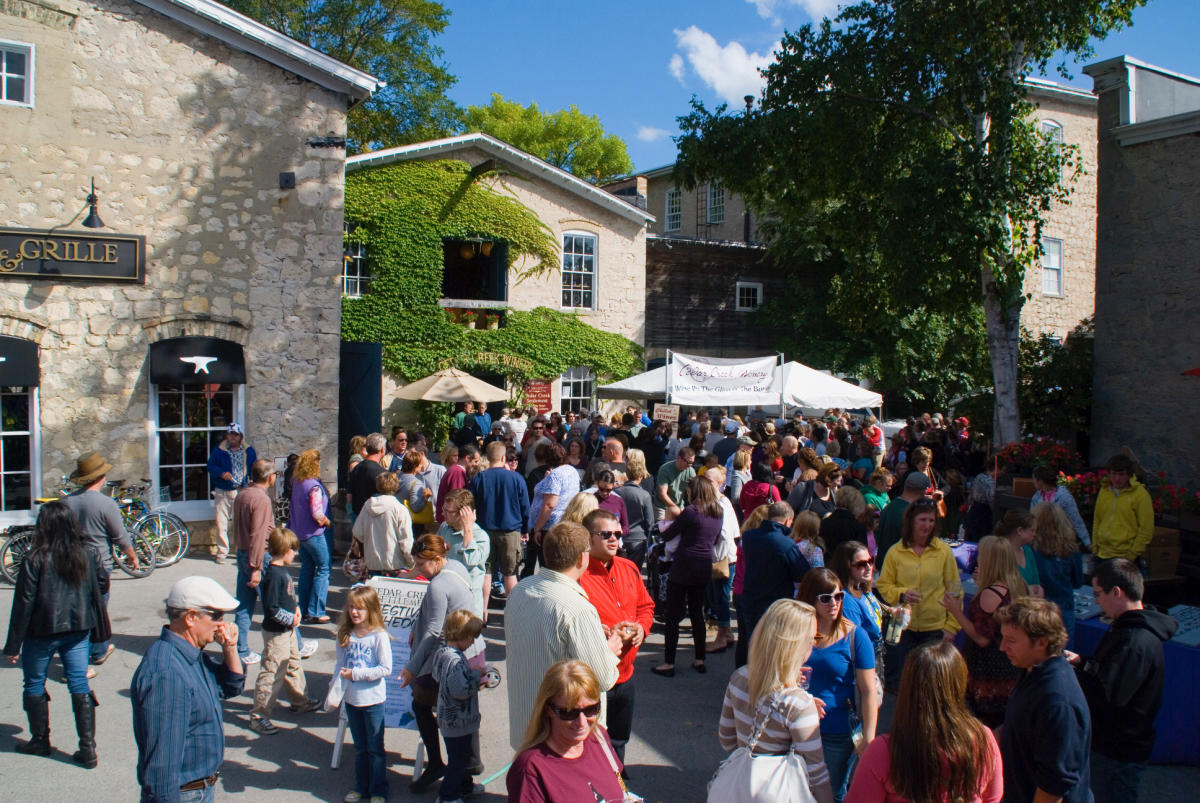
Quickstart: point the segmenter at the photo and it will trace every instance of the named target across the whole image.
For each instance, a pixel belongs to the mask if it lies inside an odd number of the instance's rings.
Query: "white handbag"
[[[754,755],[754,749],[776,705],[774,694],[762,725],[758,725],[758,709],[755,713],[755,726],[747,745],[736,748],[721,764],[708,787],[708,803],[817,803],[809,788],[806,762],[802,755],[792,749],[785,754],[769,755]]]

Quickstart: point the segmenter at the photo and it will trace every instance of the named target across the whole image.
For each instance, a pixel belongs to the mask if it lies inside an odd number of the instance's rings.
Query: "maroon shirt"
[[[596,737],[603,738],[618,769],[622,766],[611,746],[606,732],[597,726],[595,734],[584,742],[584,751],[580,757],[571,760],[555,754],[544,742],[519,753],[505,777],[510,803],[561,803],[567,801],[595,801],[592,787],[607,801],[617,802],[623,800],[624,794],[613,767]]]
[[[629,523],[627,509],[623,500],[614,490],[602,501],[598,502],[598,507],[612,513],[618,517],[621,530],[623,536],[627,535],[629,530]]]

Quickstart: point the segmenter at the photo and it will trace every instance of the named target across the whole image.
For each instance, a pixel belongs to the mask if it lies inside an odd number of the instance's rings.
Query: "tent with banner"
[[[880,394],[839,379],[798,362],[790,361],[780,367],[782,398],[762,405],[765,409],[778,408],[781,400],[785,408],[802,408],[806,414],[818,414],[828,408],[852,409],[863,408],[878,408],[883,404]],[[666,398],[668,386],[668,367],[664,365],[646,372],[597,388],[597,395],[602,398],[659,400]],[[754,405],[757,401],[733,401],[725,394],[695,397],[701,401],[688,401],[679,403],[697,406]]]

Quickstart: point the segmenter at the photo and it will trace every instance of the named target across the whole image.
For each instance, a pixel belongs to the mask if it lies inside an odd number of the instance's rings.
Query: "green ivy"
[[[470,165],[460,161],[414,161],[361,170],[346,176],[345,219],[355,225],[347,239],[365,245],[371,277],[370,290],[362,299],[342,299],[342,339],[383,344],[383,369],[393,377],[409,382],[449,365],[463,369],[484,368],[501,373],[517,385],[527,380],[553,378],[576,365],[588,366],[597,376],[612,381],[643,370],[642,347],[622,336],[594,328],[574,314],[539,307],[530,311],[508,311],[503,328],[471,330],[453,320],[438,305],[443,283],[443,240],[483,238],[507,246],[508,270],[523,257],[529,266],[518,273],[517,280],[557,271],[560,248],[552,232],[528,208],[472,176]],[[505,363],[496,361],[496,354],[514,358]]]

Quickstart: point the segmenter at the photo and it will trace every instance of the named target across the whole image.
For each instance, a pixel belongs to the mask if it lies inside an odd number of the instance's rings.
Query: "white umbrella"
[[[485,382],[455,368],[448,368],[396,389],[390,395],[398,399],[440,402],[462,402],[473,401],[492,402],[508,400],[509,395],[507,391]]]

